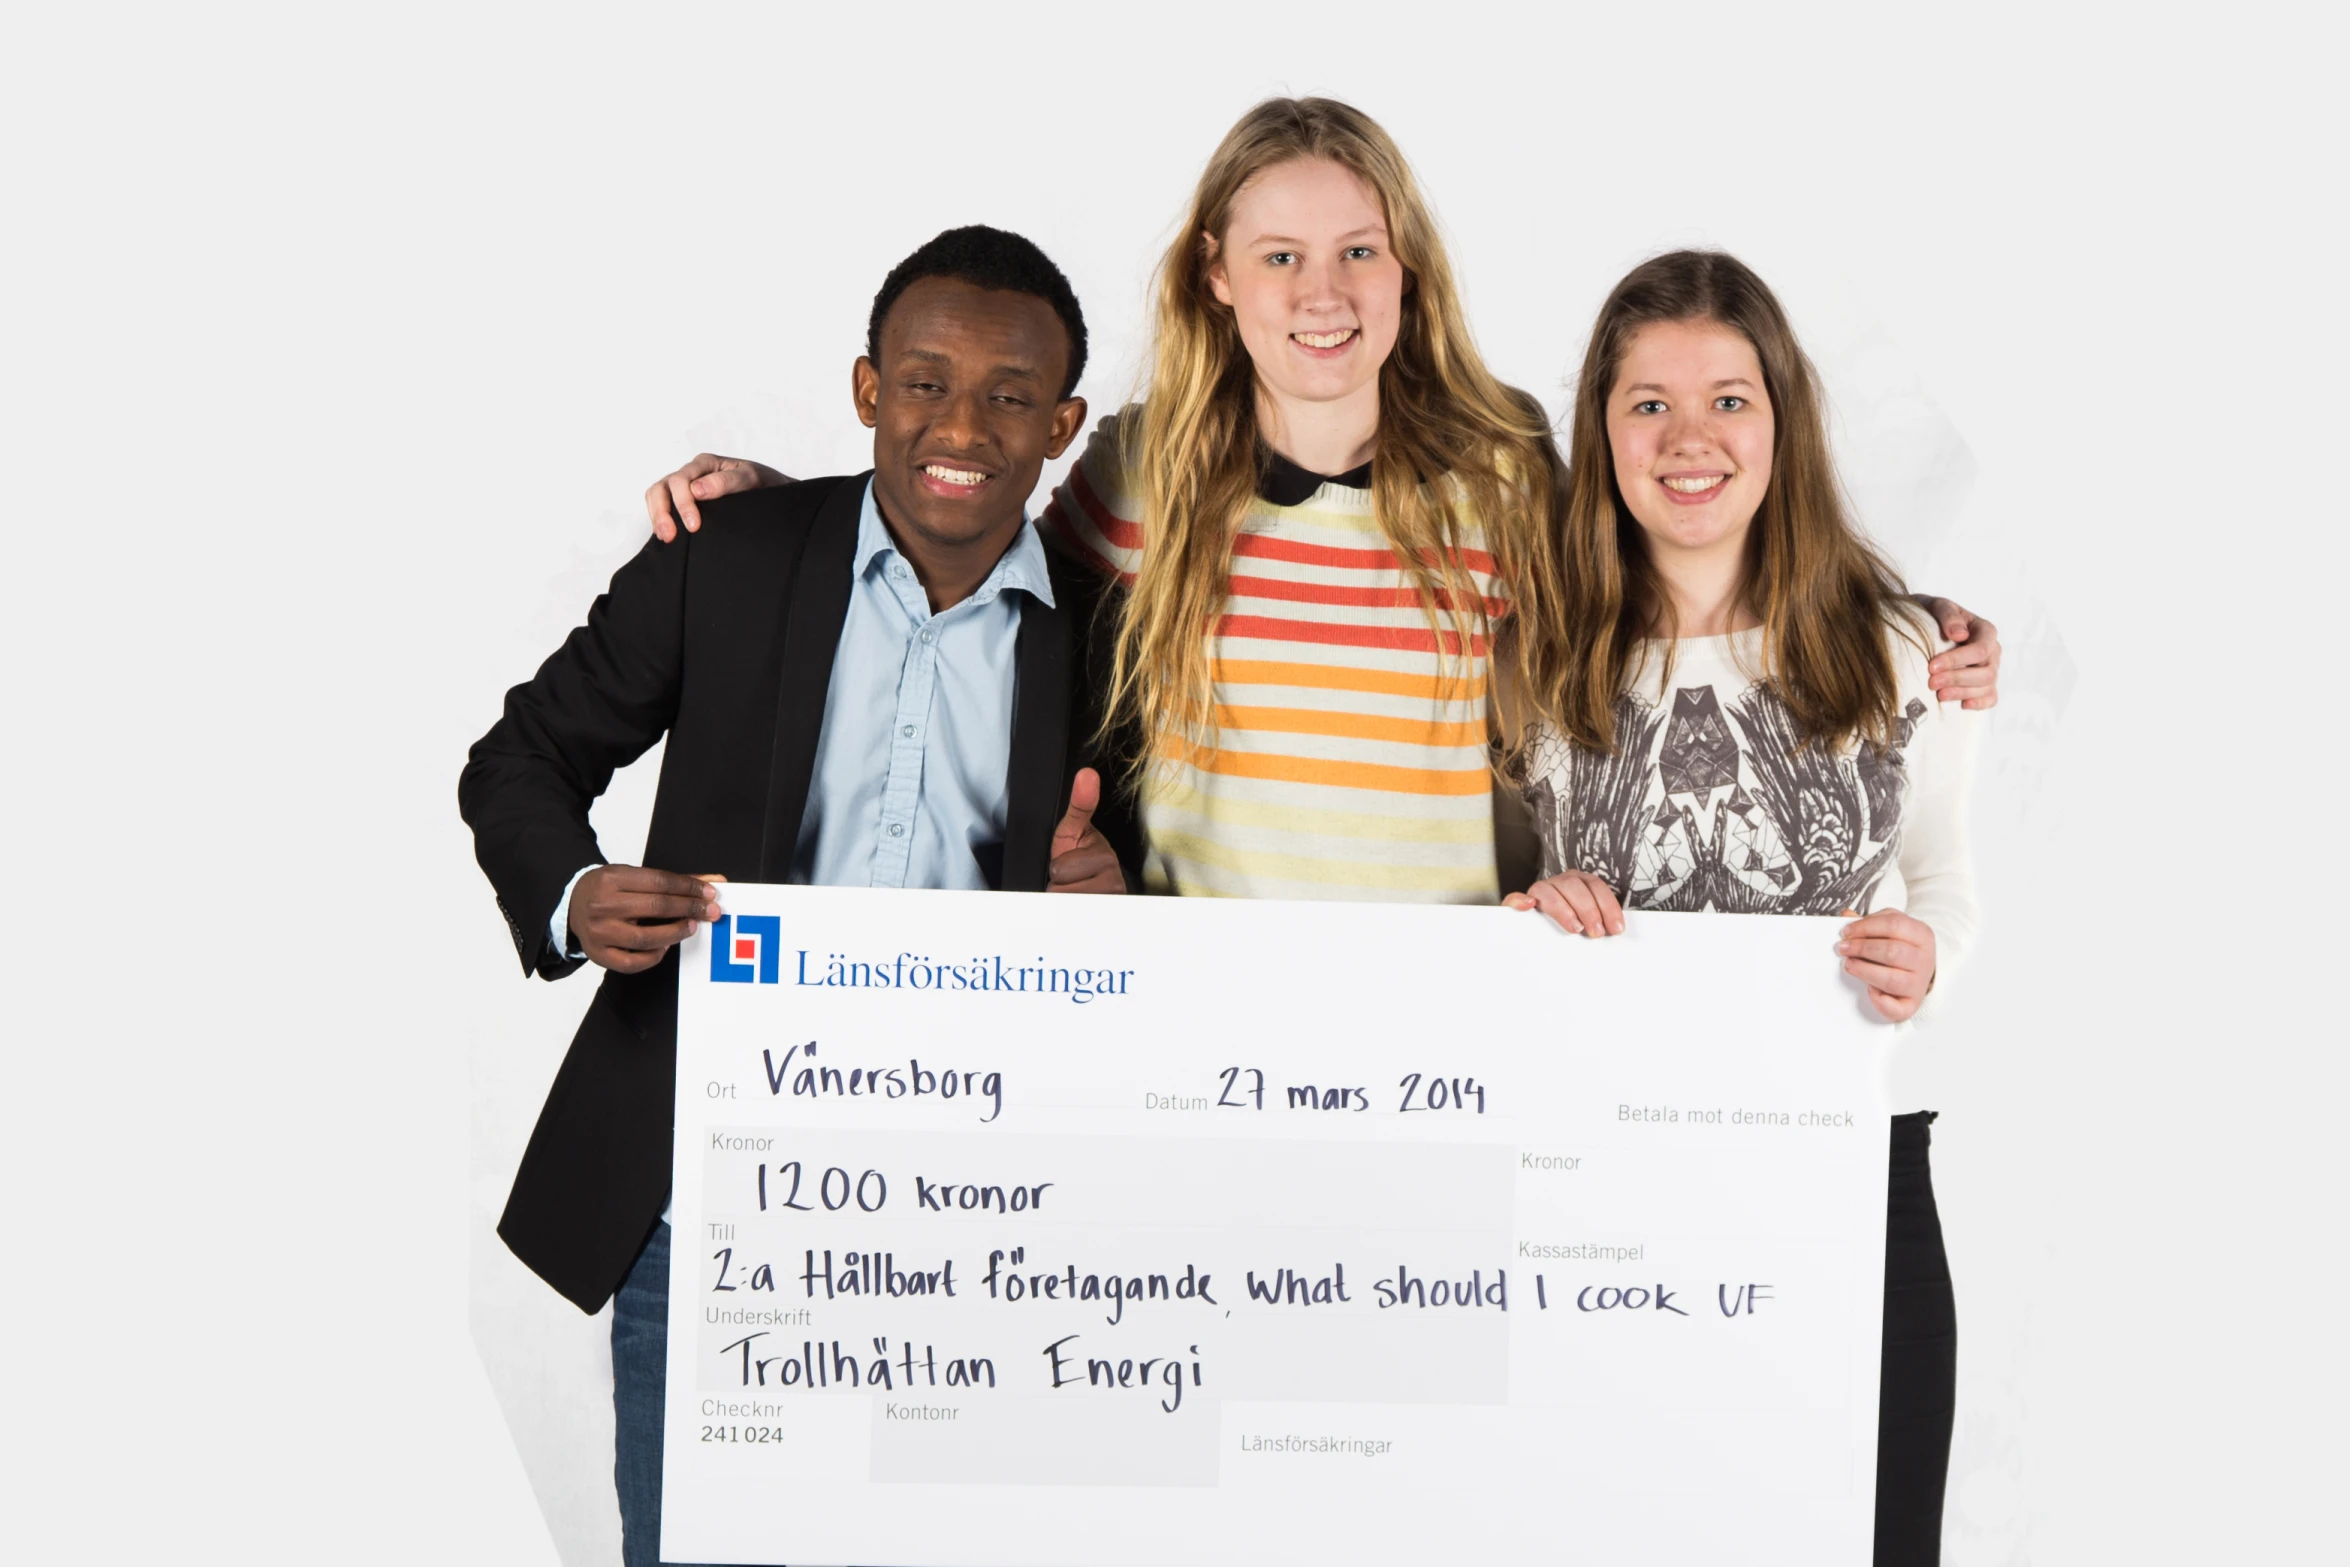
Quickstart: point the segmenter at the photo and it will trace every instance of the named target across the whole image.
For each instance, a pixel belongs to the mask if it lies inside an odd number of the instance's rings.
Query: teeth
[[[951,469],[937,464],[927,464],[922,471],[941,482],[970,487],[976,486],[984,482],[987,476],[983,473]]]
[[[1690,494],[1703,493],[1723,483],[1726,477],[1722,474],[1702,477],[1678,478],[1668,478],[1660,481],[1667,487],[1681,493]]]
[[[1355,329],[1346,329],[1328,333],[1298,333],[1292,334],[1302,345],[1318,348],[1331,348],[1341,345],[1356,335]]]

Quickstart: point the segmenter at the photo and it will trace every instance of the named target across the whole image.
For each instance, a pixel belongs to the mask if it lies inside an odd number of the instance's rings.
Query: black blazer
[[[603,862],[587,813],[613,773],[668,736],[643,862],[667,870],[770,883],[786,880],[807,798],[832,664],[851,594],[851,571],[866,474],[758,490],[704,506],[702,530],[666,545],[649,540],[535,677],[507,693],[502,719],[473,747],[459,783],[459,804],[525,970],[553,980],[576,968],[549,939],[548,925],[565,884],[583,866]],[[656,968],[631,976],[607,971],[553,1084],[519,1168],[498,1232],[520,1259],[585,1311],[595,1311],[615,1291],[662,1212],[671,1179],[677,958],[674,950]],[[1102,764],[1106,790],[1095,823],[1118,850],[1132,886],[1139,861],[1132,811],[1115,766],[1093,757],[1107,647],[1101,578],[1053,557],[1054,607],[1022,596],[1002,881],[1005,891],[1044,890],[1051,837],[1078,767]]]

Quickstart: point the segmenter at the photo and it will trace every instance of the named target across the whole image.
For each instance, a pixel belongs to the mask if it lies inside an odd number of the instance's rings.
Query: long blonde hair
[[[1751,528],[1742,595],[1763,624],[1763,672],[1809,742],[1889,741],[1898,715],[1897,677],[1887,627],[1930,652],[1899,576],[1853,522],[1834,472],[1818,378],[1775,296],[1754,272],[1724,252],[1683,250],[1657,256],[1627,273],[1603,304],[1586,349],[1571,416],[1571,468],[1561,514],[1563,590],[1549,605],[1559,616],[1532,645],[1531,699],[1579,744],[1612,752],[1616,703],[1643,658],[1642,639],[1675,636],[1672,607],[1654,569],[1643,534],[1617,484],[1605,412],[1630,342],[1647,325],[1705,321],[1739,332],[1758,354],[1775,423],[1771,478]]]
[[[1232,312],[1210,290],[1208,235],[1225,244],[1237,194],[1258,174],[1298,158],[1325,158],[1349,170],[1378,196],[1405,280],[1398,337],[1379,373],[1379,416],[1373,460],[1373,517],[1415,584],[1448,669],[1455,655],[1465,678],[1477,639],[1491,637],[1490,616],[1464,558],[1469,528],[1478,522],[1516,613],[1543,607],[1557,580],[1554,533],[1547,525],[1562,472],[1545,413],[1535,399],[1496,380],[1474,347],[1436,224],[1394,140],[1368,116],[1335,99],[1268,99],[1231,128],[1203,171],[1182,226],[1157,271],[1153,362],[1145,401],[1121,422],[1121,458],[1140,509],[1142,556],[1117,629],[1106,729],[1122,720],[1139,723],[1144,752],[1158,736],[1206,737],[1217,727],[1208,638],[1228,597],[1234,543],[1256,492],[1260,463],[1254,372]],[[1503,638],[1522,665],[1525,638]]]

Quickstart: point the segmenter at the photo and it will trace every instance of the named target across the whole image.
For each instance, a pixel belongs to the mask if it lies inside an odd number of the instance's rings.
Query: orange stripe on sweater
[[[1311,644],[1354,646],[1458,655],[1460,638],[1450,630],[1432,634],[1425,626],[1413,627],[1362,626],[1228,614],[1219,619],[1216,632],[1225,638],[1299,642]],[[1470,655],[1480,659],[1487,653],[1487,638],[1477,634],[1470,639]]]
[[[1202,771],[1227,776],[1394,793],[1461,797],[1486,793],[1492,784],[1486,767],[1456,770],[1417,769],[1368,763],[1217,750],[1163,741],[1160,754],[1170,759],[1186,763]]]
[[[1368,570],[1402,570],[1403,560],[1391,547],[1364,548],[1321,545],[1245,531],[1234,543],[1234,555],[1306,564]],[[1139,523],[1116,514],[1093,486],[1082,462],[1069,470],[1067,486],[1103,538],[1116,549],[1139,551],[1143,546],[1143,531]],[[1463,547],[1449,552],[1451,558],[1466,568],[1492,576],[1498,569],[1490,551]],[[1432,565],[1439,557],[1434,551],[1426,557]]]
[[[1388,548],[1358,548],[1320,545],[1262,534],[1244,532],[1234,543],[1234,556],[1288,561],[1292,563],[1370,570],[1401,570],[1403,562],[1396,552]],[[1472,549],[1455,550],[1452,556],[1467,568],[1493,576],[1497,570],[1493,556],[1487,551]]]
[[[1084,533],[1074,524],[1056,491],[1038,521],[1039,530],[1048,535],[1048,545],[1056,538],[1062,550],[1099,574],[1114,577],[1121,586],[1131,587],[1135,579],[1135,573],[1119,570],[1114,561],[1104,554],[1094,538]]]
[[[1143,546],[1143,533],[1139,524],[1119,517],[1104,503],[1092,486],[1081,461],[1069,470],[1068,487],[1103,537],[1115,548],[1138,552]]]
[[[1338,606],[1420,609],[1422,604],[1418,590],[1408,587],[1351,587],[1273,578],[1233,575],[1228,588],[1233,598],[1249,597]],[[1440,589],[1434,594],[1439,612],[1450,613],[1454,600],[1449,590]],[[1505,602],[1496,598],[1479,599],[1489,617],[1501,613]]]

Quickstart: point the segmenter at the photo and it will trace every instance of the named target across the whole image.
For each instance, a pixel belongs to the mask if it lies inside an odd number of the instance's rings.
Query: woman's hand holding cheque
[[[1913,1016],[1932,987],[1936,971],[1936,937],[1930,926],[1898,910],[1887,910],[1855,917],[1841,935],[1835,950],[1843,956],[1843,971],[1865,983],[1871,1004],[1885,1020],[1899,1023]]]
[[[1913,1016],[1932,987],[1936,971],[1936,941],[1932,927],[1895,909],[1859,916],[1848,910],[1849,923],[1835,945],[1845,973],[1864,982],[1870,1003],[1885,1021],[1902,1023]],[[1580,870],[1571,870],[1536,881],[1526,892],[1506,895],[1504,905],[1522,911],[1539,910],[1569,933],[1595,938],[1623,933],[1626,918],[1618,896],[1602,879]]]
[[[1599,878],[1581,870],[1570,870],[1536,881],[1527,892],[1510,894],[1503,900],[1511,909],[1538,910],[1548,915],[1567,933],[1598,937],[1621,933],[1625,929],[1624,913],[1616,894]]]

